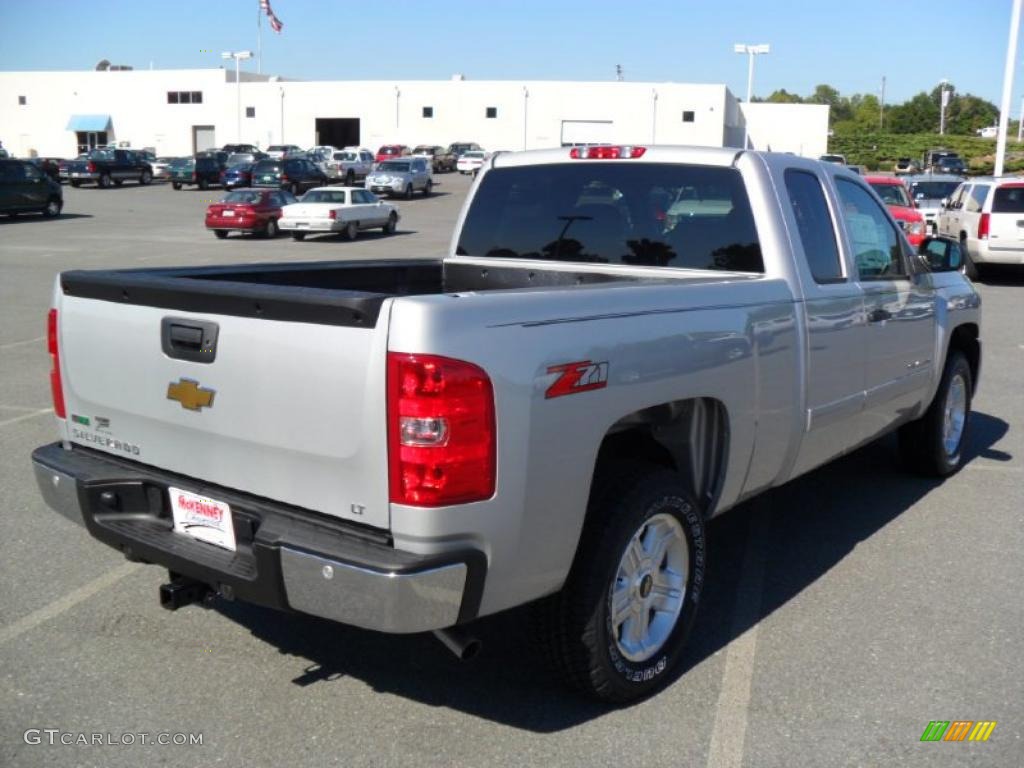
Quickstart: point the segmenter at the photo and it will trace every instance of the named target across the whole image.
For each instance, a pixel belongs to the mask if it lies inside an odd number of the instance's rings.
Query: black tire
[[[81,187],[81,181],[75,180],[70,180],[69,182],[70,186],[74,188],[78,188]]]
[[[354,186],[355,181],[355,177],[353,171],[349,170],[346,174],[344,184],[344,186],[350,187]]]
[[[382,228],[384,234],[391,235],[396,231],[397,225],[397,216],[393,211],[389,216],[387,221]]]
[[[901,427],[899,431],[899,443],[901,452],[908,465],[914,470],[922,474],[935,477],[943,477],[953,474],[963,466],[964,450],[969,432],[973,382],[970,366],[964,354],[953,348],[948,354],[941,381],[934,398],[928,409],[920,418]],[[961,379],[964,388],[965,408],[963,427],[958,441],[952,450],[947,449],[944,439],[947,406],[953,382],[957,377]]]
[[[290,187],[290,191],[293,196],[298,197],[300,194],[300,185],[296,183],[292,183]]]
[[[424,197],[429,197],[432,193],[432,185],[433,187],[432,181],[428,180],[428,181],[424,187],[423,192]]]
[[[297,241],[301,241],[305,239],[306,233],[302,232],[292,232],[291,237]]]
[[[343,232],[343,235],[346,240],[353,241],[357,238],[359,232],[358,223],[354,221],[350,221]]]
[[[152,181],[152,174],[148,171],[143,171],[140,177],[139,182],[141,186],[149,185]]]
[[[270,218],[267,222],[262,233],[265,238],[274,238],[278,236],[280,230],[279,229],[276,219]]]
[[[200,179],[198,182],[198,188],[203,191],[209,190],[209,182],[205,179]]]
[[[959,271],[972,281],[976,281],[979,276],[978,267],[970,257],[967,246],[967,239],[965,235],[961,234],[960,243],[963,262]]]
[[[49,200],[46,207],[42,209],[43,216],[47,218],[54,218],[59,217],[62,209],[62,201],[55,197]]]
[[[407,200],[411,200],[413,196],[413,188],[411,184],[409,184],[405,187],[404,194],[404,198]]]
[[[219,239],[224,239],[228,237],[228,231],[224,230],[214,230],[215,236]]]
[[[178,182],[172,182],[172,188],[176,191],[180,191],[182,188],[182,183]]]
[[[677,473],[647,464],[626,463],[600,468],[591,494],[586,520],[572,568],[562,591],[537,603],[534,609],[534,637],[546,657],[573,687],[604,702],[627,703],[650,695],[667,683],[681,660],[685,641],[692,628],[704,583],[706,564],[706,543],[703,518]],[[648,522],[655,516],[668,515],[679,524],[689,560],[678,616],[667,637],[647,659],[632,662],[620,651],[619,640],[613,634],[611,611],[612,590],[622,559],[634,536],[645,530]],[[645,598],[653,592],[648,583]]]
[[[105,173],[99,177],[98,182],[98,186],[105,189],[109,188],[112,184],[112,181],[110,175]]]

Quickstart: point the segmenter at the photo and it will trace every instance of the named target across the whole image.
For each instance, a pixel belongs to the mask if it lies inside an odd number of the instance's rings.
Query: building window
[[[434,114],[433,106],[424,106],[422,109],[422,118],[433,118]]]
[[[199,104],[203,103],[202,92],[176,92],[172,91],[167,93],[167,104]]]
[[[23,106],[27,104],[27,97],[23,95],[19,95],[18,98],[18,105]]]
[[[254,118],[255,116],[255,107],[246,107],[246,118]]]
[[[695,118],[695,111],[682,111],[682,121],[688,123],[694,122]]]
[[[497,113],[498,111],[496,107],[486,107],[486,118],[490,119],[497,118]]]

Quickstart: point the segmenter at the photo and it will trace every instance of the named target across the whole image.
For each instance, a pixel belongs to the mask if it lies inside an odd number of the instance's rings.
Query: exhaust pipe
[[[171,573],[171,582],[159,586],[159,597],[161,606],[172,611],[196,602],[204,602],[213,595],[209,586],[201,582]]]
[[[475,637],[471,635],[459,626],[454,626],[444,629],[434,630],[433,635],[461,661],[469,661],[477,655],[481,648],[481,642]]]

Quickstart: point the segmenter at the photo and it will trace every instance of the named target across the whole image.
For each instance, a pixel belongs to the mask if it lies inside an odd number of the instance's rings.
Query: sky
[[[1012,0],[636,0],[629,2],[558,0],[391,0],[375,3],[353,3],[336,0],[271,0],[273,10],[285,25],[279,36],[263,24],[263,72],[291,78],[329,80],[360,79],[378,80],[447,79],[458,72],[473,80],[613,80],[620,64],[627,81],[723,83],[742,99],[747,88],[747,58],[733,52],[733,43],[770,43],[771,54],[756,57],[754,95],[766,96],[778,87],[807,96],[817,83],[829,83],[843,93],[878,93],[886,77],[886,103],[898,103],[949,79],[961,93],[969,92],[1000,104]],[[256,49],[258,0],[89,0],[0,0],[0,71],[90,69],[101,59],[142,69],[205,68],[222,66],[220,51]],[[1024,67],[1018,54],[1013,95],[1013,114],[1024,95]]]

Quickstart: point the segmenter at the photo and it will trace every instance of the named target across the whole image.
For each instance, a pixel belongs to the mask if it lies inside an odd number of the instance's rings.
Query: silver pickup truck
[[[960,468],[980,359],[980,297],[958,269],[959,243],[930,237],[916,253],[869,186],[841,167],[786,155],[699,148],[598,146],[493,155],[473,185],[445,259],[63,272],[57,279],[48,328],[59,441],[32,454],[39,487],[49,505],[128,557],[169,569],[159,596],[168,609],[219,595],[390,633],[432,631],[463,657],[477,648],[467,625],[482,616],[534,601],[540,638],[570,683],[603,700],[622,702],[648,695],[672,676],[706,584],[705,524],[714,515],[898,428],[905,457],[917,470],[943,477]]]

